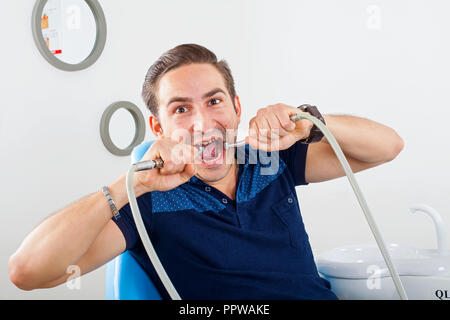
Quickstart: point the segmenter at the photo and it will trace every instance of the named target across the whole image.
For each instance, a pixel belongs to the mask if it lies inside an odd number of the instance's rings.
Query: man
[[[161,158],[164,162],[164,168],[135,173],[135,191],[147,230],[161,261],[182,299],[336,299],[327,282],[318,275],[309,242],[301,217],[295,186],[342,177],[345,173],[330,146],[309,120],[293,122],[288,118],[296,113],[310,112],[321,118],[318,108],[299,109],[282,103],[260,109],[250,122],[246,148],[224,148],[224,142],[234,142],[242,111],[229,67],[224,60],[218,62],[214,53],[199,45],[185,44],[176,47],[163,54],[149,69],[143,87],[143,98],[151,112],[150,127],[157,138],[141,160]],[[128,202],[124,174],[107,188],[119,212],[114,216],[103,192],[97,191],[49,217],[30,233],[8,263],[11,281],[24,290],[52,287],[65,282],[70,275],[65,273],[68,265],[79,265],[82,274],[95,269],[126,250],[130,251],[157,285],[164,298],[168,296],[150,263],[136,230]],[[323,119],[339,143],[354,173],[393,160],[403,148],[403,141],[393,130],[381,124],[357,117],[324,115]],[[265,156],[257,150],[269,151]],[[271,171],[263,173],[270,166]]]

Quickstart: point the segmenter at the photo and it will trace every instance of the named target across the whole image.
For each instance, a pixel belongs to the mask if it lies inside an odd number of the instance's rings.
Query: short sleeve
[[[308,185],[305,178],[306,158],[309,144],[304,144],[298,141],[288,149],[279,151],[280,158],[284,161],[287,167],[290,171],[294,179],[295,186],[304,185]]]
[[[129,202],[119,210],[119,215],[112,218],[123,234],[126,241],[126,250],[133,249],[140,240]],[[151,193],[146,193],[137,198],[137,201],[142,218],[147,231],[150,230],[151,220],[151,212],[152,214],[151,205]]]

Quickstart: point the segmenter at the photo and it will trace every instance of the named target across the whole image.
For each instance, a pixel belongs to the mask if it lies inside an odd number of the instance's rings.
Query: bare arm
[[[65,272],[69,266],[76,265],[80,268],[81,274],[94,270],[124,251],[126,247],[126,241],[121,231],[111,219],[112,213],[108,203],[101,190],[89,195],[47,218],[34,229],[25,239],[17,250],[10,258],[8,264],[8,269],[11,281],[18,287],[24,290],[53,287],[62,283],[71,275]],[[181,159],[171,160],[172,150],[178,143],[167,138],[162,138],[155,142],[143,157],[141,161],[158,158],[163,159],[165,164],[163,169],[137,172],[134,177],[134,188],[136,197],[153,190],[169,190],[189,180],[196,173],[193,164],[194,147],[184,145],[185,156]],[[125,183],[127,174],[123,174],[112,184],[107,186],[118,209],[122,208],[128,201],[128,197]]]
[[[65,273],[69,265],[78,265],[83,274],[100,266],[125,250],[125,240],[120,230],[111,219],[112,212],[101,190],[89,195],[47,218],[40,224],[27,236],[18,249],[10,258],[8,266],[11,281],[20,288],[26,290],[54,286],[63,282],[70,274]],[[125,205],[128,201],[125,186],[125,175],[123,175],[108,187],[118,209]]]
[[[358,172],[381,164],[392,160],[398,155],[403,148],[404,143],[401,137],[392,129],[384,125],[371,120],[366,119],[353,116],[335,115],[324,115],[327,126],[335,137],[346,157],[353,172]],[[322,142],[310,144],[308,148],[305,173],[307,182],[320,182],[344,176],[345,173],[342,167],[330,145],[324,140],[320,141]]]
[[[391,128],[371,120],[348,115],[323,115],[326,125],[337,141],[346,157],[353,172],[358,172],[392,160],[400,153],[404,145],[402,138]],[[257,114],[249,121],[249,136],[247,141],[253,149],[259,149],[267,151],[287,149],[298,141],[309,136],[314,123],[309,120],[303,119],[294,123],[290,120],[290,116],[302,112],[297,108],[283,104],[275,104],[258,110]],[[320,182],[344,176],[345,173],[333,150],[326,140],[322,138],[321,142],[309,144],[306,160],[305,176],[306,182]]]
[[[84,255],[76,264],[80,269],[80,276],[96,269],[123,252],[126,244],[123,235],[117,225],[111,220],[110,220]],[[40,288],[51,288],[66,282],[71,275],[72,274],[66,273],[55,280],[41,284]]]

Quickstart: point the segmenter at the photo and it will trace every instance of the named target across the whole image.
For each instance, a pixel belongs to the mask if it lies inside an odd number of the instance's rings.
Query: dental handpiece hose
[[[154,159],[133,164],[128,170],[126,178],[126,183],[129,202],[133,217],[140,237],[151,262],[170,297],[173,300],[182,300],[172,283],[160,261],[158,256],[152,244],[148,234],[146,231],[137,202],[134,190],[133,183],[134,173],[138,171],[148,170],[156,168],[162,168],[164,163],[162,159]]]
[[[294,122],[304,119],[308,119],[321,130],[340,162],[351,185],[361,207],[390,273],[397,291],[402,300],[408,300],[407,296],[397,271],[392,261],[389,253],[382,237],[374,220],[349,164],[337,141],[327,127],[318,118],[306,113],[292,115],[290,119]],[[133,185],[133,180],[134,172],[139,171],[163,167],[163,161],[160,159],[138,162],[132,165],[128,172],[126,180],[129,202],[138,231],[148,255],[157,273],[170,296],[174,300],[179,300],[181,299],[165,271],[152,245],[144,226],[135,195]],[[241,146],[246,143],[242,141],[227,147],[234,146]]]
[[[305,113],[297,114],[291,117],[291,120],[295,122],[302,119],[307,119],[313,122],[323,133],[328,142],[331,146],[341,164],[350,183],[361,207],[383,257],[392,278],[397,291],[402,300],[408,300],[408,298],[398,273],[393,263],[385,243],[369,209],[365,199],[348,162],[338,143],[330,131],[320,120],[315,117]]]

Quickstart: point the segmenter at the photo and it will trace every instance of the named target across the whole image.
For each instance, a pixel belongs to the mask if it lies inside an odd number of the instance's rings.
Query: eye
[[[217,104],[221,102],[221,100],[217,98],[214,98],[209,101],[209,105],[213,105]]]
[[[187,112],[187,107],[185,106],[180,106],[175,109],[175,113],[178,113],[176,114]]]

